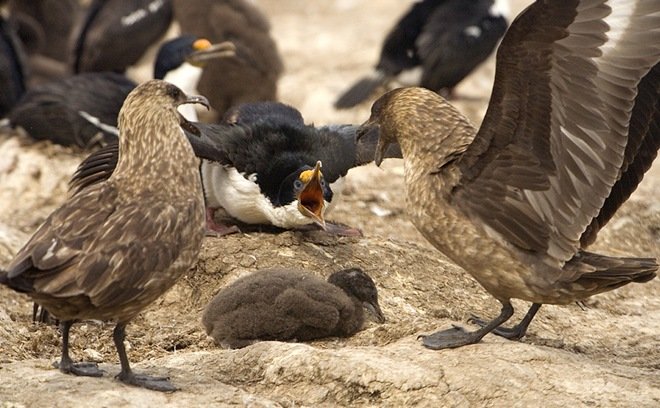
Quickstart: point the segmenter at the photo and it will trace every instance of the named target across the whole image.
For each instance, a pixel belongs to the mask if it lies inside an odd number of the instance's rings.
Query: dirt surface
[[[112,378],[120,370],[111,337],[112,324],[97,322],[81,322],[72,329],[72,356],[100,362],[107,373],[102,379],[67,377],[50,366],[59,357],[60,335],[56,327],[31,323],[32,304],[26,297],[0,286],[0,407],[65,406],[396,406],[660,406],[660,279],[643,285],[633,285],[589,299],[583,306],[543,306],[522,342],[510,342],[489,334],[480,344],[455,350],[435,351],[425,350],[415,337],[456,324],[464,325],[471,313],[487,317],[496,316],[500,306],[468,274],[445,259],[422,238],[405,216],[402,162],[388,159],[381,169],[371,165],[350,171],[341,201],[329,219],[362,229],[364,238],[333,237],[318,231],[277,231],[267,228],[243,227],[243,233],[205,240],[199,263],[178,284],[127,327],[129,356],[136,370],[169,375],[182,390],[168,395],[125,386]],[[277,266],[302,268],[323,277],[342,267],[361,266],[377,283],[386,324],[367,323],[365,330],[348,339],[330,339],[306,344],[265,342],[239,350],[220,350],[206,337],[199,318],[206,303],[222,286],[256,269]],[[280,99],[299,108],[309,123],[360,123],[367,119],[371,101],[349,111],[335,111],[331,105],[337,95],[375,63],[384,33],[411,2],[346,0],[324,1],[262,0],[257,3],[268,13],[287,70],[280,82]],[[36,144],[16,135],[0,135],[0,264],[5,266],[33,231],[66,197],[66,182],[85,153],[40,142]],[[640,187],[601,234],[593,249],[610,254],[660,257],[660,164],[655,164]],[[485,112],[494,70],[494,57],[459,86],[456,106],[478,124]],[[529,305],[515,301],[518,320]],[[517,13],[527,2],[513,1],[512,12]]]

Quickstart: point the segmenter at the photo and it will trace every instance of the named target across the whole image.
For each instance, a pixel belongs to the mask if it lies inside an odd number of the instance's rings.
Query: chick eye
[[[303,183],[299,179],[295,179],[293,184],[294,188],[295,189],[297,190],[302,188],[303,187]]]

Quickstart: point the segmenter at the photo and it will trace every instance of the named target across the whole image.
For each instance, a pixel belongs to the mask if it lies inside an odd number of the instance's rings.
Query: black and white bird
[[[331,125],[319,127],[305,124],[301,112],[290,106],[276,102],[259,102],[241,105],[230,110],[221,124],[187,122],[182,125],[198,157],[202,159],[201,172],[207,203],[209,229],[220,234],[235,232],[236,228],[217,224],[213,219],[214,210],[220,206],[232,217],[246,224],[266,224],[288,229],[314,224],[324,227],[328,232],[343,235],[360,235],[360,231],[325,222],[325,215],[336,204],[343,182],[343,178],[351,168],[372,162],[378,139],[378,131],[363,136],[360,145],[356,143],[356,125]],[[75,192],[112,174],[117,154],[116,145],[110,145],[87,157],[70,183]],[[396,145],[384,153],[385,157],[401,157],[401,153]]]
[[[13,25],[0,9],[0,114],[0,118],[4,117],[12,108],[17,102],[26,90],[26,79],[25,55],[14,24]]]
[[[393,89],[374,103],[371,116],[360,132],[380,128],[379,152],[392,143],[399,143],[404,159],[408,211],[415,226],[433,245],[469,273],[503,305],[499,315],[491,320],[471,319],[482,328],[468,332],[455,327],[424,336],[423,345],[436,350],[477,343],[490,331],[511,339],[520,339],[542,304],[567,304],[635,282],[642,283],[655,279],[659,265],[655,258],[610,256],[587,251],[601,229],[638,186],[660,149],[660,4],[655,0],[602,0],[537,1],[522,12],[512,24],[498,51],[495,81],[486,116],[478,130],[458,110],[436,93],[420,87]],[[533,303],[526,316],[514,327],[502,327],[513,314],[512,297]],[[376,164],[382,159],[377,152]]]
[[[333,336],[348,337],[361,329],[365,320],[364,309],[369,310],[380,323],[385,320],[379,305],[377,289],[371,277],[359,268],[350,268],[333,273],[324,281],[304,271],[285,269],[259,270],[239,279],[218,292],[204,310],[202,320],[207,333],[220,345],[231,348],[241,348],[258,341],[269,340],[290,340],[305,341]]]
[[[173,0],[174,17],[183,32],[206,38],[213,42],[230,41],[235,44],[237,58],[226,58],[210,62],[205,68],[198,87],[200,93],[206,96],[220,118],[230,108],[240,104],[259,101],[272,101],[277,99],[277,83],[284,69],[283,63],[276,44],[270,32],[270,24],[267,18],[252,0]]]
[[[181,115],[177,110],[177,105],[189,103],[209,104],[204,97],[186,95],[174,85],[156,79],[139,85],[126,98],[119,115],[120,154],[116,169],[110,177],[68,197],[66,201],[48,217],[4,271],[0,271],[0,283],[30,296],[62,322],[62,357],[57,365],[61,372],[81,376],[103,376],[96,363],[74,363],[69,354],[69,332],[75,321],[87,319],[114,320],[116,325],[112,336],[122,365],[117,378],[124,383],[160,391],[173,391],[177,389],[166,378],[135,374],[131,369],[124,342],[126,325],[145,308],[171,287],[196,261],[204,235],[204,201],[197,159],[180,127]]]
[[[121,74],[112,72],[86,72],[36,86],[25,93],[7,116],[12,127],[22,127],[32,138],[47,140],[64,145],[74,145],[86,148],[96,145],[104,145],[117,139],[117,115],[126,96],[135,87],[135,83]],[[188,93],[195,93],[195,85],[199,79],[203,65],[209,60],[233,53],[234,47],[229,43],[212,44],[207,40],[187,35],[170,40],[162,45],[155,64],[154,73],[157,79],[163,79],[175,84]],[[183,111],[189,119],[195,119],[194,110]]]
[[[396,24],[384,40],[379,60],[373,72],[357,82],[342,94],[335,103],[336,108],[349,108],[367,99],[379,87],[385,85],[394,80],[427,88],[448,97],[452,96],[453,88],[469,74],[491,54],[507,29],[508,0],[423,0],[415,3],[410,9]]]
[[[317,128],[311,125],[305,125],[301,113],[294,108],[275,101],[241,105],[229,111],[223,124],[185,123],[183,126],[198,157],[202,158],[201,172],[207,201],[209,229],[222,234],[237,230],[216,223],[213,219],[214,209],[221,207],[232,217],[248,224],[266,224],[289,229],[315,223],[334,233],[359,236],[359,231],[326,223],[325,215],[334,205],[344,177],[350,168],[372,162],[377,141],[377,131],[364,138],[360,146],[356,144],[355,135],[356,127],[351,125],[332,125]],[[81,189],[111,174],[117,155],[117,147],[111,145],[93,154],[81,164],[72,184],[73,189]],[[386,153],[388,157],[400,157],[400,151],[395,147]]]

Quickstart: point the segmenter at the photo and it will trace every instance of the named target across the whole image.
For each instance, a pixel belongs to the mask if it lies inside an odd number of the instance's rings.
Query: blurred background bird
[[[32,139],[49,140],[62,145],[72,145],[87,148],[97,145],[104,145],[117,139],[117,115],[126,96],[136,86],[135,82],[120,73],[111,71],[86,72],[51,81],[31,87],[15,104],[7,116],[11,127],[21,127]],[[196,93],[196,86],[202,72],[203,66],[210,60],[234,55],[234,47],[229,43],[211,44],[208,40],[187,35],[177,37],[162,44],[152,70],[155,79],[163,79],[178,86],[188,93]],[[183,113],[191,120],[197,119],[196,111],[189,107],[181,107]]]
[[[381,51],[379,60],[372,73],[362,78],[343,93],[335,102],[335,107],[341,109],[353,107],[371,96],[378,88],[396,80],[403,82],[407,85],[418,85],[437,92],[448,98],[452,98],[454,87],[469,74],[492,53],[507,28],[508,0],[423,0],[413,4],[409,10],[395,25],[385,38]]]
[[[267,18],[253,2],[245,0],[173,0],[174,17],[180,26],[181,32],[187,33],[206,38],[213,42],[231,41],[236,47],[237,58],[212,61],[204,71],[198,86],[199,92],[207,97],[217,114],[216,121],[230,108],[243,103],[261,101],[277,101],[277,82],[285,69],[275,41],[270,33],[270,24]]]

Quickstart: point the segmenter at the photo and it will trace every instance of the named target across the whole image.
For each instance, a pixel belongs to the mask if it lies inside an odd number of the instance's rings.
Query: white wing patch
[[[469,26],[464,29],[464,33],[468,36],[472,37],[477,38],[481,35],[482,31],[480,27],[476,26]]]
[[[120,21],[122,26],[130,26],[136,23],[145,18],[150,14],[157,12],[164,4],[164,0],[154,0],[147,5],[146,9],[142,8],[134,11],[127,15],[121,17]]]
[[[509,3],[508,0],[495,0],[489,10],[489,14],[494,17],[504,16],[508,18],[510,13]]]
[[[55,254],[54,250],[57,244],[57,241],[54,237],[51,241],[51,244],[44,255],[41,260],[46,261],[55,256]]]
[[[103,131],[118,136],[119,132],[117,128],[111,125],[105,124],[101,122],[98,118],[84,111],[81,110],[77,112],[82,118],[86,120],[93,125]]]
[[[611,14],[604,18],[604,22],[610,27],[606,34],[608,38],[607,42],[601,47],[603,58],[616,51],[619,45],[627,32],[630,31],[630,25],[632,20],[630,11],[637,7],[638,0],[623,0],[616,2],[610,2]]]

